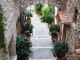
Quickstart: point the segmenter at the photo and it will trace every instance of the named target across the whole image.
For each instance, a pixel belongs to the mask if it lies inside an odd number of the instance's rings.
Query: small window
[[[75,22],[76,23],[78,11],[77,7],[75,7],[74,10],[73,22]]]

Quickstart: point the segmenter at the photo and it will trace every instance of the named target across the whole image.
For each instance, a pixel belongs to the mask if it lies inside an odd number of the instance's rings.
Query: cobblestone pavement
[[[31,50],[32,48],[33,53],[30,54],[30,60],[55,60],[55,58],[52,53],[51,50],[52,46],[52,42],[49,34],[49,30],[46,23],[41,22],[40,20],[40,16],[38,16],[35,12],[31,12],[33,13],[33,17],[30,19],[32,19],[32,23],[34,27],[33,30],[33,36],[31,38],[32,46]]]

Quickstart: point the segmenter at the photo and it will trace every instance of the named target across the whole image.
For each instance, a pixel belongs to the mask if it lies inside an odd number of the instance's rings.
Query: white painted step
[[[15,56],[10,56],[10,60],[17,60],[17,55]]]

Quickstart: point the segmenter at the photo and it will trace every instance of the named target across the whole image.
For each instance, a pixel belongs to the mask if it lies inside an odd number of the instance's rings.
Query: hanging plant
[[[3,12],[2,5],[0,5],[0,48],[4,48],[3,52],[7,54],[6,47],[6,40],[4,35],[5,31],[5,18]]]

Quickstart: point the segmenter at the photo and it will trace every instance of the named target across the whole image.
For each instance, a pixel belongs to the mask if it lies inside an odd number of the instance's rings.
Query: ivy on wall
[[[3,52],[7,54],[6,47],[6,40],[4,35],[5,31],[5,17],[4,17],[2,5],[0,5],[0,49],[3,48],[4,49]]]

